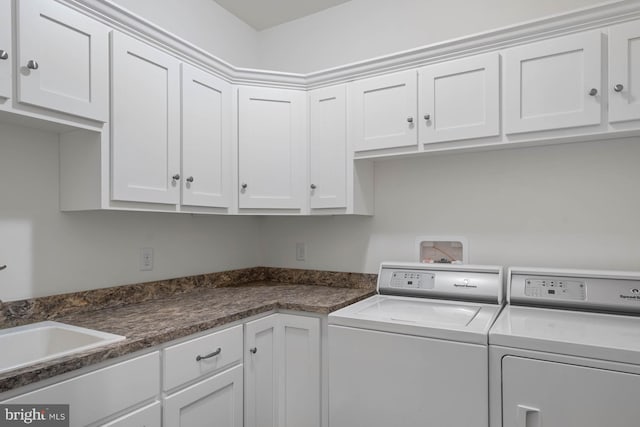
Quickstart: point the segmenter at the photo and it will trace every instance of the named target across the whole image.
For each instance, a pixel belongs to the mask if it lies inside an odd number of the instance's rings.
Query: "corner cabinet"
[[[177,59],[130,37],[114,31],[112,35],[112,88],[111,165],[112,192],[111,196],[113,200],[171,204],[178,204],[180,192],[180,64]]]
[[[103,122],[108,121],[108,82],[109,59],[108,42],[109,28],[78,12],[59,3],[49,0],[15,1],[16,8],[17,38],[17,56],[15,60],[17,67],[17,100],[21,103],[28,104]],[[7,0],[2,0],[3,4],[0,8],[6,8]],[[6,31],[3,27],[0,32]]]
[[[305,208],[306,169],[306,92],[302,91],[252,87],[240,87],[238,94],[238,121],[239,209],[285,209],[297,214]]]
[[[320,345],[320,319],[311,317],[285,314],[275,314],[247,323],[245,327],[245,427],[319,427],[321,422]]]
[[[602,33],[598,30],[548,40],[512,48],[505,51],[505,132],[509,134],[601,124],[602,102],[601,75],[602,61]]]
[[[12,79],[12,66],[13,58],[11,22],[12,12],[11,13],[12,0],[0,0],[0,103],[4,97],[6,99],[11,97]]]

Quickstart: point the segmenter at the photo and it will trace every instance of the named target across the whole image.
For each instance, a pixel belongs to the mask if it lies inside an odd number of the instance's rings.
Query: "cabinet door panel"
[[[242,186],[239,198],[239,208],[273,208],[294,209],[301,208],[306,181],[304,172],[306,137],[306,94],[300,91],[257,88],[240,88],[239,95],[239,179]]]
[[[278,375],[279,375],[277,362],[279,358],[278,345],[278,315],[272,315],[246,324],[245,333],[246,346],[244,350],[248,352],[245,358],[245,415],[246,427],[279,427],[277,409],[279,388]]]
[[[493,53],[455,61],[451,61],[423,68],[419,72],[419,137],[421,143],[428,143],[499,135],[499,54]]]
[[[280,318],[283,336],[283,356],[281,361],[283,396],[280,406],[282,417],[281,427],[320,427],[320,319],[307,317],[282,314]]]
[[[12,29],[11,20],[12,15],[11,12],[11,0],[0,0],[0,51],[4,51],[4,55],[0,55],[0,98],[11,98],[12,76],[13,53],[11,37],[11,27]],[[7,59],[2,59],[5,55]]]
[[[231,85],[212,75],[183,64],[182,71],[182,161],[183,182],[182,204],[195,206],[228,207],[230,198],[231,174],[231,120],[232,100]]]
[[[231,369],[209,378],[167,397],[164,402],[164,426],[204,427],[215,425],[230,427],[243,427],[243,393],[242,376],[243,366],[239,365]]]
[[[346,89],[344,85],[316,90],[309,92],[309,173],[311,186],[310,193],[310,205],[311,209],[322,208],[337,208],[346,207],[346,113]]]
[[[531,425],[597,427],[627,427],[636,425],[640,416],[640,408],[637,404],[637,391],[640,387],[640,375],[612,371],[538,360],[507,356],[502,362],[503,427],[518,427]]]
[[[352,129],[355,151],[361,151],[412,146],[417,144],[415,122],[417,99],[417,79],[415,71],[403,72],[354,82],[351,87],[352,107]]]
[[[178,60],[151,47],[119,33],[113,33],[112,48],[112,182],[112,200],[174,204],[179,202],[180,180],[173,180],[173,176],[180,173],[180,147],[179,64]]]
[[[612,27],[609,34],[609,89],[610,121],[613,122],[640,119],[640,21],[631,22]],[[616,88],[616,85],[622,85],[622,88]]]
[[[18,83],[18,101],[25,103],[102,121],[108,121],[108,39],[109,29],[101,24],[56,2],[43,0],[16,1],[17,10],[19,66]],[[28,61],[35,61],[38,66],[35,70],[27,67]]]
[[[601,120],[601,82],[602,36],[599,30],[583,33],[526,45],[510,49],[505,52],[505,125],[506,133],[513,133],[546,130],[599,124]],[[597,95],[591,96],[592,89],[597,90]]]

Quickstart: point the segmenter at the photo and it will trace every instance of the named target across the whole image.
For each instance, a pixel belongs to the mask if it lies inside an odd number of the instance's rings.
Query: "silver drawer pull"
[[[206,359],[219,355],[221,352],[221,348],[218,348],[217,350],[211,353],[204,356],[197,355],[199,356],[196,357],[196,361],[200,361]]]
[[[252,354],[256,354],[257,352],[257,347],[254,347],[249,350]]]

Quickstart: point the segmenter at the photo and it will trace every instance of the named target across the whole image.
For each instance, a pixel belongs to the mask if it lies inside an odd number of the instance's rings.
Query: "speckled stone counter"
[[[372,295],[375,289],[375,275],[364,275],[348,273],[320,272],[307,273],[303,270],[265,269],[254,271],[247,270],[232,272],[231,277],[242,276],[250,281],[238,284],[229,279],[222,284],[213,282],[193,284],[194,278],[175,279],[181,286],[175,283],[165,285],[165,290],[159,290],[163,285],[140,284],[130,286],[152,289],[153,296],[143,292],[148,297],[139,297],[140,289],[132,289],[128,286],[72,294],[3,304],[0,327],[6,327],[48,319],[126,336],[123,341],[0,374],[0,393],[87,366],[149,348],[183,337],[276,309],[282,309],[322,314],[328,313]],[[298,279],[303,283],[315,282],[320,284],[290,284],[272,281],[272,274],[281,279]],[[125,303],[121,295],[126,295],[135,302]],[[45,307],[49,308],[56,314],[46,313]],[[95,306],[86,301],[96,299]],[[251,281],[257,277],[264,280]]]

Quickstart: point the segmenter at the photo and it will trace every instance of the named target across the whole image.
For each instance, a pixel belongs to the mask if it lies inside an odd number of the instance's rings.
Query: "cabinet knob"
[[[424,120],[429,121],[427,120],[431,120],[431,118],[430,114],[425,114],[424,116]]]
[[[179,180],[180,179],[180,175],[178,174],[174,174],[176,175],[173,175],[172,179],[175,181]]]
[[[257,347],[254,347],[249,350],[252,354],[256,354],[257,352]]]
[[[596,96],[598,94],[598,90],[596,88],[592,88],[589,92],[589,95],[592,96]]]
[[[248,186],[247,183],[243,183],[242,182],[241,187],[244,191],[245,188],[246,190]]]
[[[186,180],[187,182],[192,183],[194,182],[194,180],[193,176],[189,176]]]
[[[9,57],[9,55],[7,51],[0,49],[0,60],[7,60]]]
[[[622,84],[617,84],[614,86],[614,90],[615,92],[619,92],[623,91],[624,87]]]
[[[39,68],[39,64],[34,60],[29,60],[27,63],[27,68],[32,70],[36,70]]]
[[[413,117],[408,117],[407,120],[408,123],[413,123],[413,119],[414,121]]]
[[[221,353],[221,349],[220,346],[217,350],[204,356],[197,355],[196,360],[198,362],[202,360],[217,356],[218,355]]]
[[[310,187],[313,191],[314,190],[318,187],[314,184],[311,184]]]

